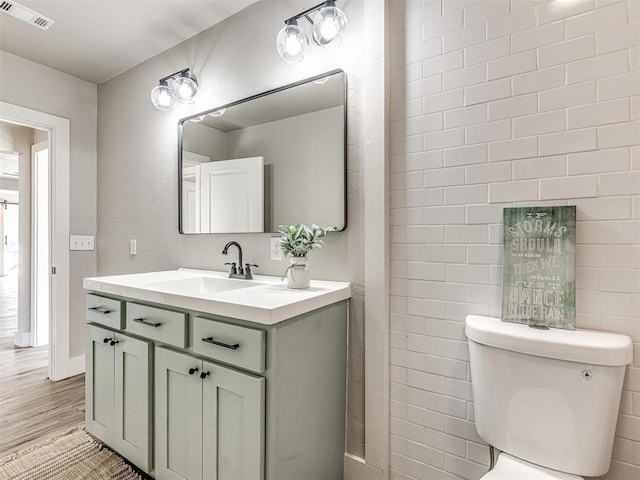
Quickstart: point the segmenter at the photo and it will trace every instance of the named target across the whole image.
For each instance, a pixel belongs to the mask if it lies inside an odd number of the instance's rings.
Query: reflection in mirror
[[[188,117],[179,121],[179,191],[180,233],[212,233],[276,232],[279,225],[305,223],[346,229],[346,154],[345,145],[346,77],[343,71],[333,71],[325,74]]]

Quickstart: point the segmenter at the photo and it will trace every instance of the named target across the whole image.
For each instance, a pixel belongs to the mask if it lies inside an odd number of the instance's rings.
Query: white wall
[[[221,235],[217,234],[179,236],[178,231],[177,206],[177,123],[180,118],[306,78],[337,68],[343,68],[347,73],[349,85],[348,114],[348,151],[349,227],[346,232],[331,235],[323,249],[315,253],[309,260],[313,278],[352,281],[353,298],[350,304],[349,356],[348,451],[363,455],[364,429],[364,372],[363,207],[362,174],[364,162],[362,155],[363,134],[360,130],[363,100],[359,95],[363,81],[362,56],[360,52],[363,30],[362,0],[344,3],[350,24],[342,47],[336,50],[326,50],[311,45],[307,60],[292,66],[280,60],[275,49],[275,36],[285,20],[310,6],[301,0],[258,2],[210,29],[99,86],[98,95],[98,271],[100,275],[170,269],[181,266],[219,270],[225,270],[224,262],[230,260],[221,254],[224,244],[231,239],[241,242],[245,260],[260,265],[255,271],[260,274],[281,275],[286,267],[284,262],[270,260],[270,234]],[[180,105],[174,112],[160,112],[150,104],[149,93],[160,77],[190,66],[199,79],[201,89],[194,105]],[[137,240],[138,255],[129,256],[129,238]]]
[[[576,270],[578,327],[625,333],[634,339],[634,362],[627,370],[611,470],[606,479],[640,478],[640,28],[640,0],[510,0],[462,1],[449,0],[391,1],[391,224],[391,465],[393,479],[478,478],[488,469],[488,449],[475,432],[464,325],[466,313],[500,316],[501,274],[501,214],[504,206],[538,204],[577,205],[578,224]]]
[[[97,90],[96,85],[2,51],[0,53],[0,100],[34,110],[69,119],[70,123],[70,206],[69,218],[71,233],[87,234],[94,235],[96,228],[96,128]],[[83,277],[95,276],[96,252],[70,252],[70,329],[70,357],[78,357],[84,354],[84,325],[85,299],[82,283]]]

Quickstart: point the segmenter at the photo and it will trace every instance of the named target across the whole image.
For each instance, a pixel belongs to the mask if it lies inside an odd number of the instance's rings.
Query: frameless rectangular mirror
[[[181,119],[178,124],[179,172],[179,230],[182,234],[276,232],[279,225],[304,223],[336,227],[341,230],[346,228],[346,77],[342,70],[336,70]]]

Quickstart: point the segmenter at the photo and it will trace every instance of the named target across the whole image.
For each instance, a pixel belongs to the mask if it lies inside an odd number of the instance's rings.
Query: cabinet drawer
[[[225,323],[196,316],[193,320],[192,345],[195,353],[236,366],[260,373],[265,371],[265,331]]]
[[[88,321],[96,323],[116,329],[122,329],[124,325],[124,302],[119,300],[103,297],[93,294],[87,294],[87,307],[86,318]]]
[[[139,304],[127,302],[126,309],[126,331],[170,345],[183,348],[187,347],[187,314]]]

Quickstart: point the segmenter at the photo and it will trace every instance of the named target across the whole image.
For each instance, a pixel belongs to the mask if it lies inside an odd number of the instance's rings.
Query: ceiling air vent
[[[0,3],[0,12],[5,13],[43,30],[47,30],[54,22],[54,20],[14,1],[1,0]]]

